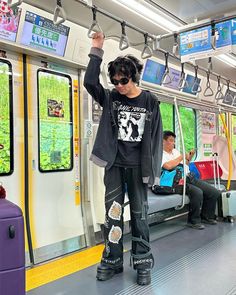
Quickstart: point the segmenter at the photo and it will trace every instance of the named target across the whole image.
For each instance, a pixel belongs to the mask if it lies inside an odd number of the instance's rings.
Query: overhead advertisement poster
[[[160,85],[165,71],[165,67],[164,65],[150,59],[147,59],[143,73],[142,80],[143,81],[144,81],[155,84]]]
[[[216,35],[216,50],[214,50],[213,55],[214,55],[231,52],[230,51],[232,50],[232,46],[231,27],[231,22],[229,21],[224,21],[226,22],[222,22],[215,25]]]
[[[3,39],[15,42],[16,41],[16,37],[18,30],[19,23],[21,12],[21,8],[19,8],[11,9],[9,5],[8,6],[6,1],[0,1],[0,38]]]
[[[199,59],[205,58],[209,56],[209,53],[213,51],[211,44],[211,27],[210,25],[205,27],[193,30],[186,32],[180,33],[180,48],[181,62],[184,62]]]
[[[232,20],[231,21],[231,31],[232,45],[232,49],[233,53],[236,53],[236,18]]]
[[[44,17],[38,15],[34,13],[27,11],[25,16],[25,20],[21,40],[21,44],[28,46],[54,54],[61,56],[64,56],[66,46],[70,28],[66,26],[62,25],[54,25],[52,21]]]
[[[182,91],[193,95],[196,95],[198,92],[199,87],[201,80],[200,78],[195,78],[194,76],[187,74],[186,81],[187,82],[184,87]]]
[[[173,88],[171,89],[179,90],[178,87],[181,76],[181,72],[175,69],[171,68],[169,68],[169,75],[167,76],[166,77],[163,82],[162,86],[164,86],[168,88]]]

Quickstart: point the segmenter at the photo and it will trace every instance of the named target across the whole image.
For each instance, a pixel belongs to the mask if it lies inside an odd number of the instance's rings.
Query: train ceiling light
[[[128,0],[130,1],[124,0],[111,0],[125,9],[127,9],[159,27],[168,32],[177,31],[182,25],[182,23],[181,23],[162,12],[152,5],[151,5],[144,1],[140,0]]]

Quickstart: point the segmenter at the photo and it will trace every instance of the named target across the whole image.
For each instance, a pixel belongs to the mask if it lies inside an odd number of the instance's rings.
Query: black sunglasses
[[[123,77],[125,78],[121,78],[120,80],[113,79],[112,77],[111,82],[111,83],[116,86],[119,84],[124,85],[128,84],[128,83],[130,79],[131,78]]]

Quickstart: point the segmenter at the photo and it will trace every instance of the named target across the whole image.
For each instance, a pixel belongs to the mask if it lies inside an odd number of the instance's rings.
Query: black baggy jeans
[[[142,182],[141,169],[140,167],[134,168],[126,168],[113,166],[109,170],[105,170],[104,182],[105,186],[105,210],[106,210],[104,226],[104,233],[105,247],[102,258],[101,263],[114,268],[121,266],[123,263],[123,222],[124,200],[125,193],[127,189],[129,199],[131,220],[132,244],[131,257],[132,255],[133,267],[136,269],[148,269],[152,268],[154,260],[151,251],[149,241],[149,230],[147,218],[148,203],[147,202],[147,185]]]
[[[201,218],[214,218],[215,214],[217,200],[220,196],[220,192],[214,187],[208,183],[204,181],[197,179],[190,173],[186,180],[187,181],[186,192],[189,197],[190,201],[189,208],[188,222],[195,224],[201,222]]]

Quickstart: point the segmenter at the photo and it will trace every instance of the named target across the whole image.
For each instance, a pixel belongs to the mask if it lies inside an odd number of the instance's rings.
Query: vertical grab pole
[[[223,116],[220,109],[220,117],[223,124],[224,129],[226,138],[227,140],[228,150],[229,166],[229,171],[227,183],[227,190],[231,189],[230,188],[231,179],[232,175],[232,151],[230,137],[228,129]]]
[[[185,204],[186,188],[186,171],[185,169],[186,165],[185,152],[185,148],[183,135],[182,126],[179,113],[178,105],[176,95],[174,98],[174,102],[177,118],[178,123],[180,132],[181,142],[183,157],[183,168],[184,166],[183,173],[184,182],[183,189],[182,203],[181,205],[176,207],[176,208],[174,209],[179,210],[183,208]]]

